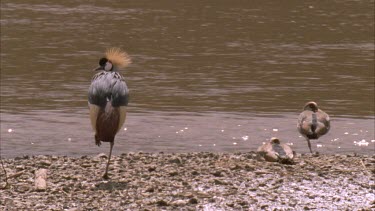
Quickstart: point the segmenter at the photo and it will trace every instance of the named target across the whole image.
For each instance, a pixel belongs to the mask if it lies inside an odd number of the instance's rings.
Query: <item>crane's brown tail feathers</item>
[[[123,123],[124,123],[126,116],[126,107],[124,106],[117,107],[113,107],[109,101],[104,108],[99,108],[97,112],[95,106],[92,106],[94,111],[90,112],[90,116],[92,112],[92,114],[96,114],[97,116],[96,118],[91,116],[92,122],[95,126],[95,143],[99,146],[101,141],[106,142],[114,142],[114,138],[117,133],[121,128]]]

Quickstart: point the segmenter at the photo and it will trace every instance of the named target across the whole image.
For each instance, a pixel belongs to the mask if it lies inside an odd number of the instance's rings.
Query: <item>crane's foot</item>
[[[105,173],[102,178],[106,180],[110,179],[109,178],[108,174],[106,173]]]
[[[95,134],[95,144],[98,146],[102,145],[101,144],[101,142],[98,136]]]
[[[319,155],[319,152],[314,152],[316,153],[312,153],[313,157],[319,157],[320,153]]]

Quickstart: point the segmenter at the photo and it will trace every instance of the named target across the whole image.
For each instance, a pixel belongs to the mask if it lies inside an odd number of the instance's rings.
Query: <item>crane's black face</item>
[[[95,69],[93,70],[96,71],[100,70],[111,71],[113,68],[113,66],[111,62],[106,58],[101,58],[99,61],[99,67],[98,67]]]
[[[108,59],[106,58],[101,58],[99,61],[99,65],[101,66],[105,66],[105,65],[108,61]]]

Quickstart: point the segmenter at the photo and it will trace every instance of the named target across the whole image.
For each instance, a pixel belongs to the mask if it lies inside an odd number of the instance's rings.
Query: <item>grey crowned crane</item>
[[[95,132],[95,141],[96,145],[100,146],[102,142],[110,142],[110,150],[105,172],[103,176],[104,179],[108,179],[108,170],[114,143],[115,136],[121,128],[126,119],[126,109],[129,99],[129,91],[124,79],[118,71],[130,64],[130,59],[125,52],[118,48],[111,48],[106,51],[105,56],[99,60],[99,67],[95,68],[94,71],[100,71],[93,76],[88,93],[88,102],[92,127]]]
[[[312,152],[310,140],[313,139],[317,139],[322,136],[326,134],[330,129],[330,119],[327,113],[326,113],[320,109],[318,107],[317,103],[313,102],[309,102],[304,105],[303,111],[299,116],[297,126],[298,131],[306,138],[311,154]]]

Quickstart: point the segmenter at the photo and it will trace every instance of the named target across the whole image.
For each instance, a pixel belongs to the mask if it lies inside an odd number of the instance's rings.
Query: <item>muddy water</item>
[[[1,155],[12,157],[25,154],[61,154],[72,155],[91,154],[108,151],[106,147],[95,147],[88,117],[87,90],[95,67],[105,48],[115,46],[125,48],[134,62],[123,72],[131,92],[128,118],[116,141],[115,153],[134,151],[160,151],[171,152],[194,151],[240,151],[253,150],[272,136],[277,136],[289,143],[299,152],[307,152],[307,144],[296,131],[296,119],[304,103],[310,100],[315,101],[332,116],[332,129],[329,134],[314,143],[314,149],[324,153],[375,153],[374,125],[374,1],[303,2],[295,1],[284,3],[258,1],[238,4],[230,1],[191,1],[187,3],[170,1],[150,2],[145,1],[105,2],[98,3],[75,1],[48,3],[35,1],[1,1]]]

